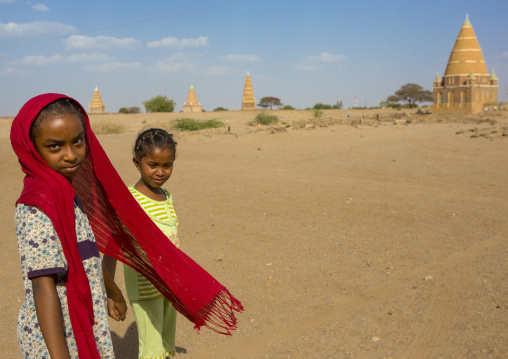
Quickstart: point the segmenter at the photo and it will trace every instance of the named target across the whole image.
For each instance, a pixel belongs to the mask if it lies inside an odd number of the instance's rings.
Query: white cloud
[[[172,56],[162,60],[156,63],[152,68],[152,72],[173,73],[184,73],[193,72],[197,71],[196,59],[196,55],[180,52]]]
[[[52,56],[34,55],[28,55],[14,63],[24,65],[28,65],[43,66],[56,64],[61,63],[77,63],[84,62],[107,61],[109,56],[99,53],[94,53],[90,54],[76,54],[65,57],[57,54]]]
[[[9,37],[14,38],[23,38],[35,36],[39,36],[51,34],[57,34],[68,33],[76,30],[76,28],[70,25],[59,23],[47,21],[37,21],[30,23],[23,24],[11,23],[0,23],[0,38],[5,38]]]
[[[337,62],[346,58],[344,55],[338,54],[332,54],[324,52],[321,53],[321,54],[313,56],[306,57],[305,61],[306,63],[310,62],[315,63],[332,63]]]
[[[169,61],[186,61],[190,62],[195,61],[196,57],[197,57],[195,54],[183,52],[178,52],[173,55],[167,58],[166,60]]]
[[[29,65],[34,65],[41,66],[64,62],[64,58],[62,56],[58,55],[54,55],[50,57],[48,57],[41,55],[36,56],[32,55],[28,55],[19,61],[20,64]]]
[[[230,54],[218,57],[222,60],[230,62],[254,62],[261,61],[260,57],[255,55],[249,55],[233,54]]]
[[[204,74],[207,75],[215,76],[219,75],[223,75],[227,74],[231,72],[231,68],[230,68],[226,66],[210,66],[212,67],[205,68],[203,71]]]
[[[105,73],[116,72],[123,72],[138,71],[143,69],[143,66],[139,63],[136,62],[128,63],[112,62],[114,63],[109,63],[94,65],[85,65],[84,68],[85,70],[93,72]]]
[[[158,41],[152,41],[147,43],[147,47],[151,48],[162,47],[178,47],[176,48],[201,47],[208,46],[208,37],[203,36],[193,39],[182,39],[180,40],[174,37],[169,37],[162,39]]]
[[[176,62],[167,60],[163,60],[156,63],[156,64],[153,68],[154,72],[173,73],[191,72],[195,70],[195,65],[190,63],[184,62]]]
[[[313,72],[318,71],[321,69],[318,67],[314,66],[303,63],[301,63],[296,65],[295,64],[295,68],[300,71],[307,72]]]
[[[332,64],[346,59],[345,55],[339,54],[332,54],[323,52],[319,54],[311,56],[307,56],[302,63],[295,65],[295,68],[300,71],[309,72],[313,72],[322,70],[322,65],[327,64]]]
[[[504,58],[508,58],[508,51],[506,51],[499,57]]]
[[[101,36],[95,37],[88,37],[80,35],[74,35],[64,40],[64,44],[66,45],[67,49],[90,49],[94,48],[101,49],[117,48],[124,49],[134,49],[140,46],[140,42],[133,38],[126,38],[120,39],[112,37]]]
[[[105,54],[97,53],[94,53],[90,54],[80,54],[70,55],[67,59],[69,62],[74,63],[83,62],[102,61],[106,61],[110,58]]]
[[[157,62],[150,70],[154,73],[190,73],[208,76],[218,76],[228,74],[233,71],[230,67],[223,65],[207,66],[199,61],[200,55],[191,53],[180,52],[172,56]]]
[[[0,72],[0,76],[20,76],[26,74],[26,71],[16,68],[10,67],[6,67]]]
[[[201,47],[208,46],[208,37],[199,37],[195,39],[182,39],[181,42],[181,47]]]
[[[49,10],[49,8],[45,5],[38,3],[32,5],[32,9],[38,11],[42,11],[44,12]]]

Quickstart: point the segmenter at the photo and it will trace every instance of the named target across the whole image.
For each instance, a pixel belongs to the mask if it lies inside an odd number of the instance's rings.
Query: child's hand
[[[103,275],[107,296],[107,303],[108,315],[116,321],[125,320],[127,311],[127,306],[123,294],[114,281],[114,279],[116,268],[116,259],[105,255],[102,266],[103,270]]]
[[[118,292],[119,295],[113,296],[108,294],[107,303],[108,315],[112,318],[117,321],[123,321],[126,319],[127,309],[127,305],[123,296],[121,292]]]

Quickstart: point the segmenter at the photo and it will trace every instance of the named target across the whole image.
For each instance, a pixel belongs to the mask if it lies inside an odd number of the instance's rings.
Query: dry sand
[[[198,334],[192,324],[180,315],[177,328],[177,358],[506,358],[508,350],[507,214],[508,214],[508,111],[473,116],[402,116],[400,111],[326,111],[320,125],[300,128],[278,126],[257,128],[246,125],[256,113],[234,111],[193,115],[195,118],[219,118],[232,128],[176,134],[178,153],[173,176],[166,186],[173,194],[180,224],[182,249],[230,289],[242,301],[246,312],[238,315],[239,328],[231,337],[216,334],[205,328]],[[5,358],[20,358],[16,342],[16,317],[24,297],[13,221],[14,202],[21,191],[22,175],[8,139],[11,119],[0,119],[0,153],[2,154],[0,229],[4,233],[0,251],[2,270],[0,351]],[[138,175],[131,163],[131,146],[136,133],[143,126],[166,126],[170,119],[183,117],[183,114],[98,115],[92,117],[93,124],[108,120],[128,126],[128,133],[101,136],[98,138],[127,185],[137,180]],[[111,323],[117,358],[136,359],[137,335],[132,313],[124,323]],[[274,111],[284,121],[300,127],[312,116],[308,111]]]

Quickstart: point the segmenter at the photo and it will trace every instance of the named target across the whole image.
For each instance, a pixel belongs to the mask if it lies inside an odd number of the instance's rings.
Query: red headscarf
[[[77,344],[80,359],[99,358],[92,329],[93,311],[90,289],[77,245],[73,202],[76,194],[82,202],[94,233],[100,251],[127,264],[151,281],[176,309],[195,324],[196,329],[205,326],[219,333],[228,334],[236,328],[236,319],[233,311],[242,312],[243,308],[240,302],[230,294],[228,290],[195,262],[172,244],[145,213],[130,193],[111,163],[91,129],[86,111],[72,98],[59,94],[43,94],[30,99],[21,109],[13,122],[11,130],[11,143],[25,174],[23,191],[17,202],[38,207],[50,218],[60,239],[68,265],[66,285],[70,318]],[[61,98],[72,100],[79,106],[84,116],[87,148],[86,160],[74,178],[71,185],[67,179],[50,168],[37,152],[30,138],[31,125],[44,107]]]

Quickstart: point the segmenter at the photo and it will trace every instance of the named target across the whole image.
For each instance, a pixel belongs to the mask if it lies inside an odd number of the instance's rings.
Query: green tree
[[[394,108],[400,110],[402,106],[398,103],[395,103],[387,101],[381,101],[379,104],[381,108]]]
[[[332,106],[328,104],[318,103],[314,105],[313,109],[316,110],[325,110],[325,109],[327,110],[332,108]]]
[[[137,106],[134,106],[130,107],[127,108],[125,107],[120,108],[118,112],[120,113],[127,114],[135,114],[140,113],[140,108]]]
[[[282,107],[282,110],[295,110],[295,108],[289,105],[286,105]]]
[[[409,83],[404,85],[392,95],[386,98],[390,102],[399,102],[403,101],[408,103],[409,108],[417,107],[417,102],[433,102],[433,96],[432,92],[428,90],[424,90],[422,86],[413,83]]]
[[[337,101],[335,105],[332,105],[332,108],[335,109],[342,109],[343,107],[343,102],[341,101]]]
[[[173,100],[168,98],[167,96],[158,95],[150,99],[142,102],[145,107],[147,113],[154,112],[173,112],[176,104]]]
[[[266,108],[270,107],[271,111],[273,108],[273,106],[279,107],[283,106],[280,99],[275,97],[263,97],[257,106],[264,107],[262,108]]]

